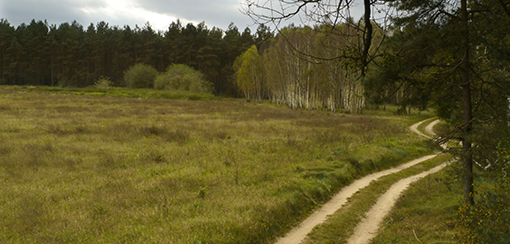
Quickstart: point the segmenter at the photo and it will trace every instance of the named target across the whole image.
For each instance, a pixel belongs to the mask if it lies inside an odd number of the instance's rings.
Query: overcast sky
[[[254,29],[252,19],[240,12],[242,0],[0,0],[0,17],[8,20],[14,26],[24,23],[28,24],[33,19],[42,21],[46,20],[51,24],[60,24],[66,22],[70,23],[75,20],[82,25],[86,27],[92,23],[96,24],[102,20],[113,26],[144,26],[147,21],[154,29],[166,30],[170,23],[179,19],[184,25],[190,22],[196,24],[205,21],[208,28],[216,27],[225,30],[232,21],[241,31],[247,27]]]
[[[75,20],[86,28],[92,23],[96,24],[102,20],[113,26],[123,27],[128,25],[133,28],[136,24],[141,27],[148,21],[155,30],[166,30],[170,23],[180,19],[184,26],[190,22],[197,24],[204,21],[209,29],[216,27],[225,30],[232,21],[241,31],[248,27],[255,31],[257,25],[253,25],[252,19],[241,12],[243,0],[0,0],[0,18],[7,19],[12,26],[17,26],[23,23],[29,24],[32,19],[46,21],[51,24],[60,24],[66,22],[70,23]]]

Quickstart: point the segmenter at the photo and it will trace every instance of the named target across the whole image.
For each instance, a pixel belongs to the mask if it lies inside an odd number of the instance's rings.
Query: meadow
[[[120,96],[99,90],[75,90],[16,87],[0,87],[0,219],[0,242],[7,243],[270,243],[326,200],[341,187],[366,174],[396,165],[430,152],[425,141],[407,129],[409,125],[429,115],[395,116],[392,111],[369,111],[363,115],[350,115],[318,111],[292,110],[282,106],[252,103],[237,99],[223,99],[200,95],[147,94],[147,90],[122,90]],[[157,99],[153,98],[186,98],[182,99]]]

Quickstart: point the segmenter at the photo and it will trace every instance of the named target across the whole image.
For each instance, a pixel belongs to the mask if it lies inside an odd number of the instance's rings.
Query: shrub
[[[502,140],[498,146],[498,159],[493,165],[492,170],[481,172],[478,177],[477,192],[478,197],[475,198],[475,205],[464,204],[457,213],[457,221],[456,226],[458,233],[457,237],[461,243],[486,243],[497,244],[510,243],[510,225],[508,221],[510,217],[510,182],[509,178],[510,166],[510,146],[508,140]]]
[[[159,73],[152,66],[139,63],[133,66],[125,73],[125,78],[126,86],[132,88],[153,88],[155,79]]]
[[[154,86],[157,89],[164,89],[178,91],[205,92],[211,92],[212,88],[211,84],[207,81],[205,79],[203,74],[186,65],[182,64],[175,64],[168,67],[166,72],[158,76],[156,79]]]
[[[107,77],[101,76],[98,81],[95,82],[95,87],[99,89],[107,89],[111,87],[112,86],[112,82],[109,77]]]

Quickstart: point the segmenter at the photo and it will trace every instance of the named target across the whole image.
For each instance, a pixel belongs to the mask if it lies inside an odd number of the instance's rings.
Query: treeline
[[[242,32],[232,23],[226,31],[216,28],[208,29],[204,22],[197,25],[190,23],[183,26],[180,21],[171,23],[166,31],[155,31],[148,22],[143,27],[111,26],[107,23],[101,22],[84,27],[75,21],[71,23],[63,23],[58,26],[45,22],[32,20],[28,25],[22,24],[17,27],[11,26],[7,20],[0,19],[0,85],[40,85],[70,87],[83,87],[92,85],[102,77],[108,77],[115,86],[124,86],[124,74],[129,68],[138,63],[143,63],[151,66],[161,73],[172,64],[184,64],[202,72],[208,81],[212,83],[217,94],[234,96],[238,92],[232,79],[234,72],[232,66],[235,59],[252,45],[259,46],[272,36],[268,27],[261,24],[253,35],[248,27]]]
[[[365,105],[365,101],[362,68],[362,23],[347,22],[336,26],[324,25],[312,27],[300,27],[290,26],[281,30],[280,34],[261,47],[254,45],[238,58],[234,66],[237,84],[247,99],[258,101],[268,97],[273,103],[285,104],[292,108],[319,109],[327,108],[332,111],[340,111],[348,113],[361,113]],[[374,30],[374,49],[382,40],[382,30]]]

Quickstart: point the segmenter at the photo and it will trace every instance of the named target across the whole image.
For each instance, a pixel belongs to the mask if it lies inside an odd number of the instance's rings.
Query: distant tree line
[[[85,27],[76,22],[56,25],[41,21],[32,20],[28,25],[24,23],[17,27],[11,26],[7,19],[0,19],[0,85],[38,85],[72,87],[84,87],[92,85],[102,77],[108,77],[115,86],[125,86],[124,73],[135,64],[141,63],[152,66],[159,72],[164,72],[171,64],[185,64],[203,73],[217,94],[234,96],[238,93],[233,80],[234,71],[232,67],[236,58],[253,45],[259,46],[272,36],[268,27],[261,24],[253,35],[248,27],[241,33],[232,22],[226,31],[216,28],[208,29],[204,22],[197,25],[188,22],[184,27],[180,21],[172,22],[166,31],[155,31],[148,22],[142,27],[136,26],[132,28],[126,25],[122,28],[102,22]]]

